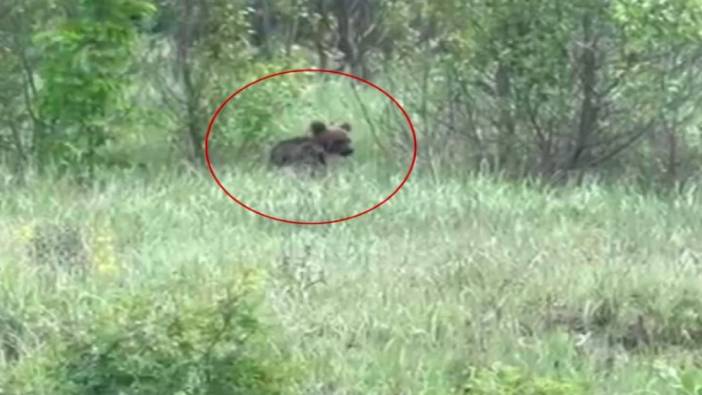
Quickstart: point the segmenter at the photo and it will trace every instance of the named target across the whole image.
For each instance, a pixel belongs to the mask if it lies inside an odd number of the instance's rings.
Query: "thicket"
[[[482,170],[518,178],[536,176],[551,180],[579,179],[588,172],[666,187],[680,186],[695,179],[702,158],[701,115],[702,3],[698,0],[669,1],[591,0],[575,2],[484,0],[435,2],[423,0],[285,0],[185,1],[164,0],[10,0],[0,5],[0,85],[0,156],[16,174],[26,170],[59,167],[73,174],[104,166],[170,166],[181,158],[201,169],[204,131],[215,106],[234,89],[269,72],[300,66],[341,69],[375,81],[398,97],[410,112],[420,134],[422,169],[453,168],[466,172]],[[276,119],[280,108],[297,108],[304,113],[299,97],[311,84],[323,85],[323,81],[306,79],[279,79],[274,89],[260,90],[237,102],[237,115],[220,128],[218,147],[233,155],[239,164],[252,162],[251,153],[283,129],[294,129]],[[385,159],[406,154],[407,126],[386,114],[392,106],[388,103],[376,111],[348,115],[373,132]]]

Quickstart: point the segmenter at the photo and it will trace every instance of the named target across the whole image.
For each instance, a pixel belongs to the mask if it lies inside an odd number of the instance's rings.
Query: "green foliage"
[[[96,2],[86,0],[75,3],[76,15],[59,17],[55,27],[37,34],[35,38],[44,55],[40,68],[42,84],[39,100],[39,114],[53,128],[35,138],[40,161],[50,158],[63,165],[74,164],[84,161],[90,166],[98,162],[97,149],[104,145],[109,137],[109,121],[123,110],[124,104],[119,96],[129,81],[124,77],[131,62],[133,46],[137,38],[137,30],[133,20],[147,17],[155,10],[149,0],[113,0]]]
[[[250,27],[247,18],[251,12],[246,6],[246,2],[241,0],[210,0],[208,6],[212,8],[205,34],[201,37],[198,44],[201,48],[206,59],[212,62],[218,62],[231,65],[238,63],[245,63],[249,60],[247,56],[243,56],[248,45],[248,37],[246,33]]]
[[[45,347],[20,361],[11,371],[7,386],[10,393],[35,394],[107,394],[136,393],[145,395],[178,394],[243,394],[264,395],[280,393],[286,370],[285,362],[268,352],[269,339],[257,316],[258,282],[256,272],[239,271],[227,273],[219,278],[208,278],[197,274],[198,270],[186,270],[164,283],[153,285],[92,308],[90,313],[75,321],[62,323],[60,331],[46,339]]]
[[[689,63],[694,64],[699,57],[699,44],[702,40],[702,2],[698,0],[670,1],[642,1],[620,0],[613,3],[612,19],[617,29],[623,36],[620,49],[621,57],[618,61],[619,70],[634,68],[639,73],[638,78],[628,80],[623,89],[622,101],[634,100],[650,114],[665,119],[689,119],[696,116],[696,99],[682,106],[675,103],[690,93],[688,89],[700,83],[685,65]],[[662,58],[656,60],[656,54]]]
[[[587,0],[578,2],[530,1],[527,7],[522,1],[508,0],[487,1],[476,0],[468,2],[436,2],[429,13],[445,23],[441,26],[445,51],[441,51],[440,64],[448,70],[448,78],[459,81],[454,88],[457,92],[443,100],[449,103],[459,102],[469,112],[480,114],[455,122],[454,130],[470,125],[487,138],[473,137],[482,140],[482,148],[473,154],[478,157],[496,157],[495,166],[508,172],[524,165],[545,173],[595,164],[601,165],[615,157],[627,163],[616,163],[619,168],[653,155],[637,145],[645,140],[641,136],[661,133],[658,129],[668,128],[670,144],[666,166],[668,175],[677,175],[680,144],[689,146],[686,127],[691,124],[700,100],[700,79],[695,66],[700,60],[702,5],[699,0],[671,1],[617,1]],[[539,148],[535,151],[522,149],[527,143]],[[440,120],[442,116],[431,110],[430,115]],[[628,158],[621,154],[625,151],[633,153]],[[658,152],[666,149],[655,143]]]
[[[675,390],[674,395],[702,395],[702,370],[698,368],[690,368],[678,370],[663,364],[659,364],[656,368],[660,380],[664,382],[673,389]]]
[[[699,0],[585,0],[577,2],[497,0],[434,1],[425,0],[362,2],[352,8],[349,2],[283,0],[279,1],[214,0],[188,2],[169,0],[13,0],[0,22],[0,54],[10,54],[0,68],[7,79],[0,84],[0,147],[14,160],[38,152],[41,165],[51,159],[69,166],[107,161],[108,154],[128,156],[141,148],[125,147],[127,139],[147,146],[166,138],[178,144],[177,153],[199,158],[203,131],[215,105],[233,89],[266,73],[299,65],[343,67],[366,71],[404,101],[424,134],[437,140],[438,164],[464,162],[457,167],[475,169],[478,163],[512,174],[553,174],[615,160],[612,171],[636,165],[647,178],[658,173],[689,178],[700,151],[692,124],[699,121],[699,48],[702,5]],[[276,79],[279,91],[256,87],[231,105],[241,109],[215,137],[229,145],[249,147],[282,125],[271,107],[297,105],[297,90]],[[665,146],[653,141],[649,149],[634,145],[659,129],[669,131],[669,161],[662,167]],[[440,149],[449,133],[468,142]],[[140,21],[155,14],[155,21],[146,27]],[[394,142],[377,140],[377,146],[391,146]],[[374,119],[374,114],[353,116]],[[135,53],[143,62],[135,65]]]
[[[309,86],[310,74],[288,74],[260,82],[241,93],[229,103],[218,120],[215,140],[224,145],[239,145],[259,142],[277,133],[280,126],[276,121],[280,121],[280,113],[289,110],[300,103],[300,96],[306,86]],[[284,69],[277,64],[257,62],[239,70],[239,83],[248,83],[264,76]]]
[[[584,395],[590,393],[585,385],[571,380],[557,379],[535,376],[516,368],[497,364],[489,369],[475,369],[471,372],[470,377],[462,390],[462,394],[479,395]]]
[[[702,0],[618,0],[613,3],[612,14],[621,25],[621,29],[626,33],[629,45],[635,50],[653,50],[661,45],[676,45],[698,43],[702,40],[702,27],[700,23],[702,16]]]

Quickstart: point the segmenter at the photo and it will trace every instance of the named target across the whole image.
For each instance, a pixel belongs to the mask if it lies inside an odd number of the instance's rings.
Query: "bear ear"
[[[323,122],[319,121],[314,121],[310,124],[310,128],[314,136],[321,134],[325,132],[327,128],[325,124]]]
[[[339,126],[340,128],[345,130],[346,132],[350,132],[351,130],[351,126],[348,122],[344,122]]]

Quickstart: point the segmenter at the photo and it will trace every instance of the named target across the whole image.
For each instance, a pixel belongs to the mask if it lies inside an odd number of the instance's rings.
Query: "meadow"
[[[157,176],[105,173],[86,185],[62,178],[35,178],[21,186],[5,178],[0,203],[0,331],[4,357],[0,362],[0,394],[82,393],[75,386],[57,387],[56,365],[67,371],[67,338],[80,337],[110,343],[118,333],[142,333],[169,344],[164,319],[170,314],[192,319],[196,328],[217,323],[204,314],[229,298],[248,272],[259,295],[255,315],[267,332],[255,348],[276,372],[286,365],[282,394],[698,394],[702,385],[699,348],[702,341],[702,249],[702,193],[693,189],[668,197],[592,182],[579,187],[550,188],[530,183],[503,182],[486,176],[440,177],[420,169],[394,199],[379,209],[352,221],[326,226],[298,226],[268,221],[232,203],[206,174],[161,173]],[[356,163],[354,176],[342,170],[321,179],[289,178],[270,171],[222,172],[222,182],[246,193],[256,209],[307,218],[325,218],[342,213],[358,201],[374,201],[391,190],[398,180],[364,175],[364,166]],[[147,358],[102,364],[76,353],[79,366],[115,370],[104,375],[93,372],[92,380],[116,383],[113,372],[148,370],[158,363]],[[28,253],[40,234],[55,233],[53,249],[40,257]],[[128,393],[221,393],[210,391],[170,392],[141,384]],[[81,262],[69,262],[55,256],[60,248],[85,255]],[[59,236],[72,226],[81,242]],[[193,361],[193,367],[214,364],[215,359]],[[163,351],[172,358],[190,355]],[[90,393],[115,393],[97,387]]]

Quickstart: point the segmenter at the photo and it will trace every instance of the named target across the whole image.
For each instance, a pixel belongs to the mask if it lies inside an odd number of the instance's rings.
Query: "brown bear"
[[[297,137],[282,141],[275,145],[271,151],[270,156],[270,162],[275,166],[280,167],[292,165],[298,165],[325,166],[327,163],[327,157],[334,155],[344,157],[350,156],[354,151],[351,145],[351,140],[348,134],[351,129],[350,124],[344,123],[338,126],[328,126],[319,121],[313,121],[310,126],[311,135]]]

